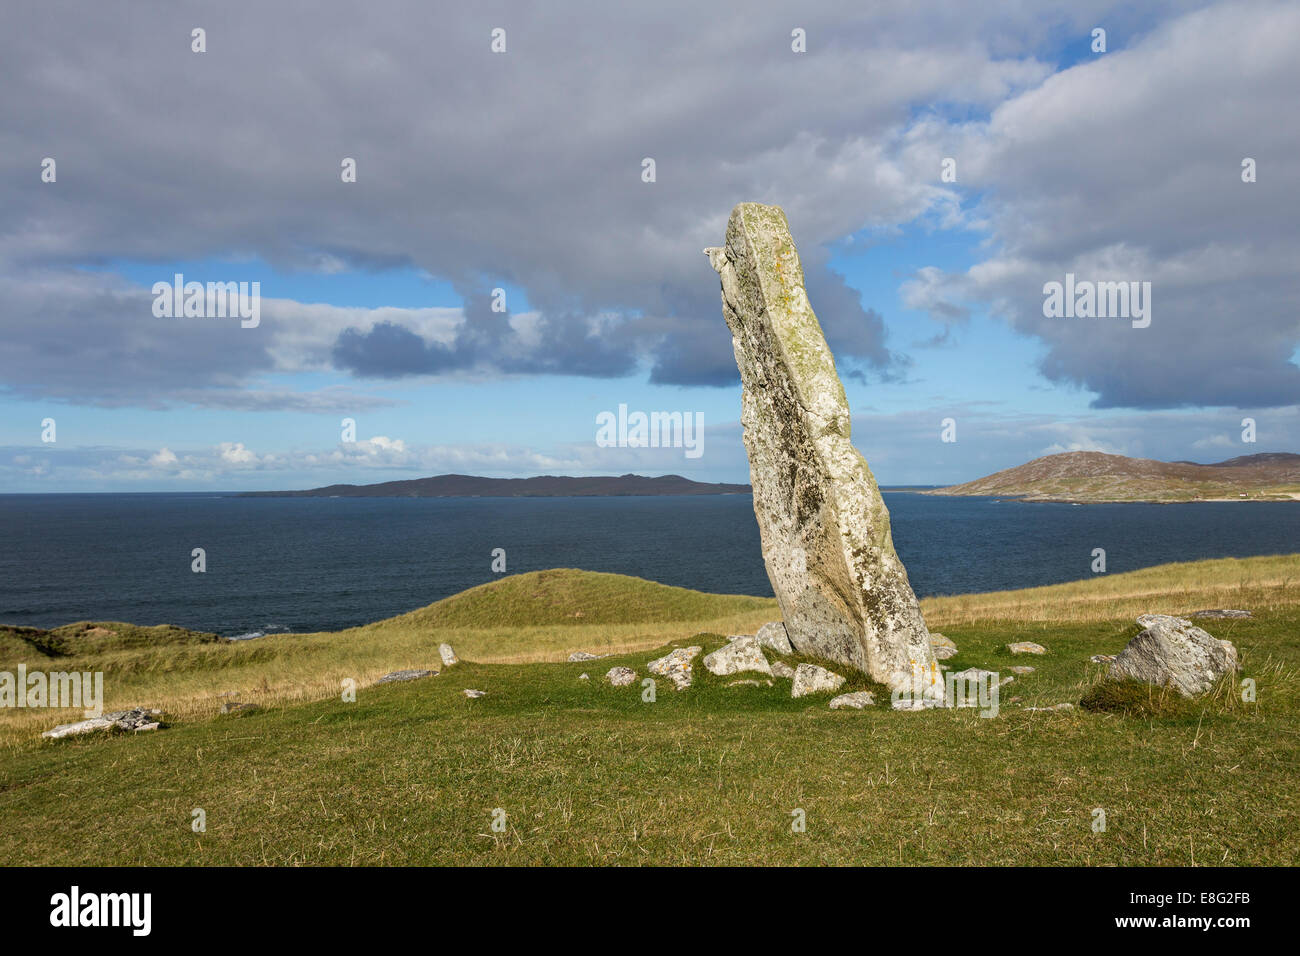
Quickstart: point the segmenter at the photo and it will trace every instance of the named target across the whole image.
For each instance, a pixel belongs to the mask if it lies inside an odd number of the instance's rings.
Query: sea
[[[212,494],[129,494],[0,495],[0,624],[52,627],[80,620],[113,620],[144,624],[165,623],[242,638],[346,628],[399,614],[500,577],[492,568],[494,551],[503,549],[507,574],[561,567],[620,573],[709,592],[771,596],[750,495],[544,498],[253,498]],[[1300,502],[1070,504],[930,496],[911,490],[884,489],[894,540],[918,597],[1019,588],[1092,578],[1095,549],[1104,549],[1106,572],[1113,574],[1168,562],[1300,551]],[[194,571],[201,548],[204,571]]]

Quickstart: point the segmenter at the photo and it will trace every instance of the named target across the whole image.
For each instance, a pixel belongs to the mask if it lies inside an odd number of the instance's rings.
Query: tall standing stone
[[[893,547],[888,512],[865,460],[850,442],[850,411],[828,347],[805,291],[801,263],[781,207],[741,202],[731,213],[724,247],[704,250],[721,279],[723,307],[743,385],[741,418],[765,563],[792,644],[798,651],[849,664],[893,689],[925,688],[925,697],[942,697],[943,680],[930,681],[936,665],[927,630],[903,566]]]

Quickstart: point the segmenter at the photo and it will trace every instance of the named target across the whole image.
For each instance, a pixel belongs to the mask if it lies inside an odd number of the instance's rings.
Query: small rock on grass
[[[743,679],[730,682],[724,685],[728,687],[747,686],[761,687],[766,686],[770,687],[774,685],[771,679],[762,682],[752,679]]]
[[[690,687],[693,679],[692,661],[703,649],[698,646],[677,649],[662,657],[652,661],[646,665],[649,672],[658,676],[668,678],[679,691]]]
[[[1107,664],[1113,662],[1115,659],[1116,655],[1097,654],[1090,657],[1090,662],[1096,664]]]
[[[1019,665],[1010,667],[1009,670],[1014,674],[1023,676],[1034,672],[1035,668],[1031,666]]]
[[[100,731],[118,730],[139,732],[159,729],[161,711],[142,707],[137,707],[129,710],[112,712],[72,723],[59,725],[42,733],[42,738],[55,739]]]
[[[829,709],[841,709],[845,708],[862,709],[875,704],[874,696],[871,692],[861,691],[840,695],[832,699],[829,703]]]
[[[839,689],[845,681],[844,677],[819,666],[806,663],[800,663],[797,668],[793,679],[792,698],[798,698],[810,694],[832,692]]]
[[[771,671],[774,677],[788,679],[792,679],[795,674],[794,668],[782,661],[776,661],[771,664]]]
[[[466,697],[472,699],[478,699],[486,696],[486,692],[476,689],[464,689],[463,692]]]
[[[956,648],[942,645],[937,645],[932,648],[933,653],[936,660],[948,660],[955,656],[959,653]]]
[[[710,673],[721,676],[747,671],[753,671],[770,675],[772,671],[756,638],[742,635],[734,641],[704,657],[702,662]]]
[[[1191,613],[1189,617],[1193,619],[1247,619],[1253,616],[1252,612],[1248,610],[1232,609],[1207,609]]]
[[[615,687],[620,687],[628,685],[635,681],[637,676],[635,672],[629,668],[622,666],[617,666],[610,669],[606,674],[606,678],[611,685]]]
[[[1067,711],[1075,709],[1073,703],[1064,702],[1048,706],[1039,707],[1035,706],[1022,708],[1027,712],[1046,712]]]
[[[929,636],[932,647],[947,647],[956,650],[956,645],[948,638],[942,634],[937,632],[931,632]]]
[[[1039,644],[1032,642],[1025,641],[1009,643],[1007,647],[1012,654],[1031,654],[1042,655],[1047,653],[1046,648]]]
[[[590,678],[589,674],[584,672],[584,673],[580,674],[578,678],[580,680],[589,680]]]
[[[459,662],[458,658],[450,645],[446,643],[439,644],[439,652],[444,667],[451,667]]]
[[[603,655],[598,655],[583,651],[575,651],[569,655],[568,662],[582,662],[600,659]]]
[[[409,669],[391,672],[385,675],[375,682],[381,684],[393,682],[402,682],[420,679],[435,674],[430,670]]]

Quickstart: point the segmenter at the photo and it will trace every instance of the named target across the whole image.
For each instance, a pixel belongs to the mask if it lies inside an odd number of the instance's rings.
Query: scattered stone
[[[782,661],[776,661],[771,664],[771,672],[775,678],[792,679],[795,674],[794,668]]]
[[[622,666],[617,666],[610,669],[607,673],[606,677],[610,684],[615,687],[627,686],[636,680],[637,675],[632,669]]]
[[[1191,613],[1188,618],[1197,619],[1245,619],[1254,617],[1250,610],[1228,609],[1207,609]]]
[[[42,733],[43,738],[56,739],[99,731],[110,731],[114,730],[138,732],[159,729],[160,723],[158,719],[162,714],[160,710],[138,707],[128,710],[106,713],[99,716],[67,724],[58,725],[50,730]]]
[[[794,653],[794,648],[790,641],[786,627],[783,621],[764,623],[757,631],[756,637],[759,644],[770,649],[779,654],[786,655]]]
[[[1022,676],[1035,672],[1035,668],[1031,666],[1019,665],[1010,667],[1009,670],[1014,674]]]
[[[832,699],[829,703],[829,709],[851,708],[860,710],[868,706],[874,706],[875,702],[874,696],[871,692],[861,691],[840,695]]]
[[[444,667],[449,667],[457,664],[459,660],[451,646],[446,643],[439,644],[439,652]]]
[[[893,710],[902,711],[919,711],[936,708],[941,708],[945,706],[945,701],[941,698],[932,698],[928,697],[920,698],[906,696],[893,700],[891,705]]]
[[[956,646],[954,642],[941,633],[930,632],[930,642],[933,647],[944,647],[956,650]]]
[[[647,670],[654,675],[668,678],[679,691],[690,687],[693,680],[692,661],[703,649],[698,646],[676,649],[663,657],[647,663]]]
[[[478,699],[486,696],[486,692],[476,689],[464,689],[463,692],[466,697],[472,699]]]
[[[810,694],[832,692],[839,689],[845,681],[844,677],[819,666],[806,663],[800,663],[795,672],[792,689],[792,698],[798,698]]]
[[[1116,655],[1097,654],[1090,657],[1090,662],[1096,664],[1107,664],[1112,662],[1116,659]]]
[[[770,687],[774,685],[770,679],[763,682],[751,679],[743,679],[730,682],[724,686],[730,687],[745,686],[752,686],[757,687],[766,686]]]
[[[723,311],[743,385],[741,420],[764,559],[792,649],[855,667],[891,688],[910,687],[916,666],[927,669],[934,663],[927,630],[903,565],[892,543],[888,512],[867,463],[852,444],[849,407],[829,349],[805,291],[801,263],[781,208],[749,202],[737,204],[730,215],[724,247],[704,250],[721,281]]]
[[[395,682],[402,682],[420,679],[435,674],[430,670],[407,669],[409,670],[401,670],[389,673],[379,679],[375,684],[381,684]]]
[[[1072,703],[1064,702],[1052,705],[1040,707],[1034,706],[1022,708],[1026,712],[1053,712],[1074,710],[1074,706]]]
[[[580,674],[578,680],[589,680],[590,678],[589,674],[584,672],[584,673]]]
[[[763,653],[757,638],[753,636],[740,636],[734,641],[720,649],[703,657],[703,664],[710,673],[721,676],[747,671],[755,671],[771,676],[772,670]]]
[[[1018,696],[1013,696],[1015,697],[1010,698],[1008,702],[1010,704],[1015,704],[1021,702],[1022,698]]]
[[[1008,648],[1012,654],[1028,654],[1043,655],[1047,653],[1046,648],[1039,644],[1025,641],[1027,642],[1016,642],[1008,644]]]
[[[940,645],[933,648],[935,660],[942,661],[950,659],[958,654],[958,650],[954,647]]]
[[[568,662],[582,662],[600,659],[603,655],[597,655],[583,651],[575,651],[569,655]]]
[[[1160,614],[1148,614],[1137,617],[1137,623],[1145,629],[1134,637],[1110,665],[1106,675],[1112,679],[1129,678],[1161,686],[1171,686],[1187,697],[1196,696],[1210,689],[1215,682],[1238,667],[1238,651],[1231,642],[1217,639],[1185,619]]]
[[[222,714],[239,713],[250,713],[261,709],[257,704],[232,701],[222,704],[220,711]]]

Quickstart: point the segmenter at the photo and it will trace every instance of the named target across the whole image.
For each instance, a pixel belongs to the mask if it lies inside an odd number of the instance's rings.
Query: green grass
[[[1300,766],[1300,598],[1269,588],[1281,558],[1236,567],[1244,576],[1258,570],[1256,619],[1201,622],[1212,634],[1235,641],[1259,696],[1245,705],[1230,686],[1201,700],[1154,708],[1032,713],[1023,708],[1096,696],[1102,670],[1088,656],[1119,651],[1138,629],[1128,615],[1091,620],[1039,621],[1040,600],[988,599],[1000,615],[1020,606],[1032,619],[962,620],[972,611],[926,614],[960,648],[952,669],[1030,664],[1037,670],[1002,689],[1000,716],[984,720],[975,710],[899,713],[881,705],[859,712],[829,711],[826,696],[792,700],[787,680],[768,687],[731,687],[696,664],[696,686],[679,694],[659,680],[655,703],[643,702],[640,684],[615,690],[600,679],[612,665],[627,665],[646,677],[645,662],[676,645],[720,646],[728,627],[576,624],[457,631],[463,664],[415,683],[360,687],[355,704],[324,694],[313,700],[267,698],[265,710],[240,716],[178,715],[159,733],[52,742],[16,731],[0,757],[0,864],[895,864],[1294,865],[1300,818],[1295,782]],[[342,634],[270,639],[241,645],[185,644],[159,649],[153,663],[178,654],[200,673],[221,673],[216,656],[289,642],[289,649],[259,660],[302,671],[343,660],[348,646],[367,656],[389,639],[403,647],[383,665],[408,657],[411,633],[435,647],[443,632],[426,633],[405,616]],[[560,653],[622,626],[621,638],[667,632],[655,645],[569,665]],[[738,610],[736,599],[668,597],[701,614]],[[138,671],[136,690],[162,689],[189,671]],[[540,580],[507,580],[510,614],[529,614],[520,596]],[[1117,576],[1085,583],[1107,593],[1094,606],[1105,609],[1126,590]],[[1050,650],[1044,657],[1011,656],[1004,648],[1010,640],[1036,640]],[[522,664],[480,660],[467,651],[472,633],[494,654],[525,658]],[[473,607],[462,595],[452,619],[480,623],[499,611]],[[582,582],[580,574],[568,583],[598,593],[620,581]],[[207,833],[191,831],[193,809],[206,811]],[[1106,810],[1107,831],[1092,833],[1093,809]],[[490,829],[496,807],[507,811],[505,832]],[[1200,607],[1193,568],[1187,565],[1189,600]],[[806,813],[807,832],[790,831],[795,809]],[[768,620],[771,604],[735,617]],[[528,660],[532,638],[542,640],[544,658]],[[135,660],[139,648],[108,652],[113,659]],[[557,621],[571,604],[551,594]],[[462,696],[467,686],[489,692],[479,701]],[[872,687],[857,675],[842,690]]]

